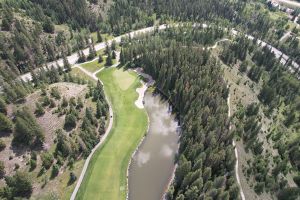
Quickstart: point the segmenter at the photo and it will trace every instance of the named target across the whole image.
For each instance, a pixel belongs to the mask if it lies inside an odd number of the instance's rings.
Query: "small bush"
[[[51,166],[54,160],[53,155],[51,153],[45,152],[47,153],[42,154],[41,158],[43,167],[45,167],[45,169],[49,169]]]
[[[6,147],[6,146],[5,142],[1,139],[0,140],[0,151],[4,150]]]

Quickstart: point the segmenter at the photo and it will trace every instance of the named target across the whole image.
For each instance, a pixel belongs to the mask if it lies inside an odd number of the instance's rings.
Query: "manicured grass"
[[[119,70],[115,70],[113,74],[114,77],[119,86],[122,90],[127,90],[132,84],[135,80],[136,77],[128,72],[128,71]]]
[[[115,73],[115,72],[124,69],[108,68],[98,74],[104,85],[105,93],[111,102],[114,113],[114,117],[113,126],[111,131],[103,144],[94,155],[91,161],[88,169],[77,195],[76,199],[88,199],[119,200],[125,200],[127,191],[127,179],[126,177],[127,169],[131,156],[145,133],[147,129],[147,115],[144,109],[138,109],[134,103],[138,96],[136,88],[141,86],[139,79],[136,74],[132,72],[126,73]],[[135,79],[129,86],[127,90],[121,89],[116,74],[120,74],[124,79],[124,76],[131,76]]]
[[[90,72],[93,72],[91,73],[95,72],[100,69],[104,67],[105,67],[105,63],[106,63],[107,56],[102,56],[103,60],[101,63],[98,63],[98,60],[95,60],[95,61],[83,64],[81,64],[81,66]],[[114,60],[113,58],[113,64],[117,63],[116,62],[115,58]]]
[[[81,78],[86,80],[87,81],[95,82],[96,81],[89,76],[84,73],[78,68],[73,68],[71,72],[71,73],[73,76]]]
[[[91,72],[94,72],[102,68],[103,67],[104,67],[106,61],[106,57],[103,57],[103,62],[99,63],[98,64],[98,60],[95,60],[95,61],[83,64],[81,64],[82,67]]]

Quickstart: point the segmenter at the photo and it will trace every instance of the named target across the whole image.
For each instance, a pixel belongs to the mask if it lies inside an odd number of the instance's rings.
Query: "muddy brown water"
[[[178,129],[178,125],[174,115],[171,114],[168,102],[162,99],[160,95],[155,94],[155,95],[150,92],[146,92],[144,99],[145,101],[145,108],[148,114],[150,122],[149,130],[138,150],[133,157],[129,169],[129,200],[160,200],[164,194],[173,173],[174,165],[174,158],[178,148],[179,133]]]

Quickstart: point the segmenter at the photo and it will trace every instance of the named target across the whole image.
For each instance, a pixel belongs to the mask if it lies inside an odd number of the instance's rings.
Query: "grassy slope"
[[[95,154],[92,159],[86,175],[76,198],[79,199],[92,199],[117,200],[126,198],[126,190],[127,186],[126,175],[127,167],[132,153],[145,133],[147,128],[147,116],[145,110],[141,110],[136,107],[134,103],[138,96],[135,89],[140,86],[139,80],[135,74],[126,74],[129,76],[134,75],[134,81],[127,90],[122,90],[119,85],[117,78],[114,74],[114,72],[119,69],[113,68],[109,68],[101,72],[99,76],[102,81],[103,81],[105,92],[112,104],[114,115],[114,120],[112,129],[104,144],[102,146]]]

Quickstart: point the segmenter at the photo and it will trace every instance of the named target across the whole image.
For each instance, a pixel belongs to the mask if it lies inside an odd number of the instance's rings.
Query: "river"
[[[178,139],[179,141],[178,124],[174,116],[170,111],[168,102],[162,99],[160,95],[154,94],[151,92],[146,92],[144,99],[145,103],[145,108],[148,114],[150,122],[149,126],[149,130],[138,150],[133,157],[129,170],[129,200],[159,200],[162,198],[172,176],[173,170],[175,165],[174,162],[175,155],[178,149]]]

